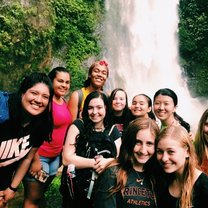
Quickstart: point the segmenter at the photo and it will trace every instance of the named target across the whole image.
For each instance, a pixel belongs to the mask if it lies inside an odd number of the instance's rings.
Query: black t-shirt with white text
[[[150,179],[145,173],[145,172],[140,173],[137,174],[134,170],[130,171],[128,175],[127,182],[125,187],[121,194],[120,192],[113,194],[108,190],[116,184],[116,178],[117,172],[115,167],[111,167],[106,170],[98,179],[95,189],[94,202],[94,208],[135,208],[137,207],[142,208],[156,208],[154,192],[151,180]],[[138,180],[138,174],[139,174],[141,179],[143,179],[143,183],[141,184]]]
[[[10,183],[11,182],[11,178],[18,165],[19,161],[25,157],[33,147],[39,147],[43,142],[46,137],[46,131],[42,122],[33,122],[29,125],[26,127],[17,128],[11,120],[7,120],[6,122],[0,124],[0,190],[2,190],[7,187]]]

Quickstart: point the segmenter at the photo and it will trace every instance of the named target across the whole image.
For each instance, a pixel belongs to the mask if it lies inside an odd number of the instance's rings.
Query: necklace
[[[100,127],[102,128],[94,128],[95,131],[99,132],[103,132],[104,131],[104,127]]]
[[[137,182],[141,185],[145,184],[144,183],[144,181],[145,177],[141,178],[139,172],[135,171],[137,176],[139,177],[136,179],[136,183]]]

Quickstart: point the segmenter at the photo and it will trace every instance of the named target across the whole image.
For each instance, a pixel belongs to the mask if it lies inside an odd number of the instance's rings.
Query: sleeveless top
[[[54,157],[58,156],[61,152],[62,150],[66,132],[68,127],[72,122],[72,117],[70,112],[67,106],[66,102],[64,102],[60,105],[53,101],[52,107],[53,109],[53,114],[54,126],[52,134],[52,140],[49,142],[45,141],[40,147],[38,150],[39,155],[46,157]]]
[[[81,87],[82,93],[83,97],[82,95],[81,109],[80,108],[81,112],[84,106],[84,102],[87,96],[88,95],[92,92],[88,89],[84,87],[82,89]]]

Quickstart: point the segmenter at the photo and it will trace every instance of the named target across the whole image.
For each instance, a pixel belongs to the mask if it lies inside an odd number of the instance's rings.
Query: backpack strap
[[[80,132],[80,133],[83,132],[85,128],[85,126],[84,126],[84,121],[82,119],[79,118],[79,119],[76,119],[76,121],[74,121],[74,123],[78,124],[76,125]],[[78,126],[77,125],[78,125]]]
[[[89,199],[91,199],[91,196],[93,189],[95,181],[98,177],[98,175],[95,171],[94,169],[92,172],[91,180],[90,178],[90,183],[87,195],[88,200]],[[113,125],[112,126],[109,132],[108,133],[109,137],[110,136],[115,126],[115,124]]]
[[[88,199],[91,199],[91,197],[94,185],[95,181],[98,177],[98,175],[95,171],[94,169],[92,172],[92,174],[91,179],[88,191],[87,196]]]
[[[78,89],[80,90],[77,90],[78,96],[78,109],[77,118],[79,118],[79,116],[81,109],[80,111],[81,107],[81,106],[83,98],[83,94],[82,89]]]
[[[112,126],[108,134],[110,136],[115,126],[115,124],[113,125]]]

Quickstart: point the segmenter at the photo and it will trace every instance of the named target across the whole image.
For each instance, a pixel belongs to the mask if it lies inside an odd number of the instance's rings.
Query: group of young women
[[[0,175],[6,177],[0,177],[0,208],[8,207],[8,201],[13,198],[19,184],[23,181],[25,193],[23,207],[40,207],[43,196],[49,185],[55,176],[61,164],[65,167],[61,178],[67,178],[70,193],[62,193],[63,199],[62,208],[82,207],[107,208],[126,207],[185,208],[189,207],[200,208],[205,208],[208,201],[208,178],[206,174],[208,169],[208,114],[207,109],[202,116],[194,142],[190,135],[190,125],[181,118],[176,112],[178,98],[174,91],[168,88],[160,89],[154,94],[153,103],[149,95],[141,94],[135,95],[129,108],[127,94],[123,88],[115,88],[108,97],[102,90],[109,74],[108,63],[102,60],[94,62],[89,70],[88,77],[82,89],[81,105],[79,91],[74,91],[71,95],[68,102],[64,99],[70,87],[70,73],[63,67],[58,67],[53,69],[48,76],[40,73],[36,73],[26,77],[17,93],[9,95],[9,119],[0,124]],[[86,174],[90,175],[90,182],[82,181]],[[16,141],[19,147],[12,147]],[[68,167],[72,167],[71,173]]]
[[[199,128],[196,135],[195,143],[193,144],[193,136],[190,131],[190,125],[181,118],[176,112],[178,100],[177,96],[173,90],[165,88],[157,91],[154,96],[153,101],[153,110],[156,116],[151,112],[151,100],[148,96],[143,94],[137,95],[133,98],[130,110],[135,119],[129,123],[123,133],[121,146],[119,155],[100,176],[98,179],[93,202],[94,208],[121,207],[152,207],[167,208],[206,207],[208,194],[208,176],[205,174],[208,166],[207,160],[208,124],[208,114],[207,109],[203,114],[199,124]],[[160,121],[160,125],[155,122],[156,118]],[[200,153],[198,159],[196,152]],[[118,100],[114,94],[115,100]],[[115,112],[114,116],[119,114]],[[118,121],[118,118],[113,121]]]

